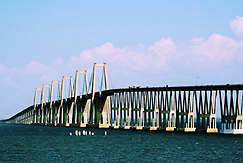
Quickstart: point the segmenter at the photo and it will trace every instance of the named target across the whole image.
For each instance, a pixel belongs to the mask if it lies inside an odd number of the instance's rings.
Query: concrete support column
[[[147,114],[144,112],[144,108],[141,108],[139,118],[139,127],[138,125],[136,129],[138,130],[142,130],[145,125],[146,119],[144,118],[144,114]]]
[[[176,115],[176,109],[175,111],[174,109],[170,111],[168,121],[168,127],[166,127],[166,131],[174,131],[176,127],[175,123],[176,125],[176,117],[175,119]]]
[[[195,132],[196,128],[194,128],[194,112],[189,112],[188,115],[187,121],[186,125],[185,132]]]
[[[216,126],[216,114],[210,114],[209,121],[209,125],[207,129],[207,133],[217,133],[218,131],[217,127]]]

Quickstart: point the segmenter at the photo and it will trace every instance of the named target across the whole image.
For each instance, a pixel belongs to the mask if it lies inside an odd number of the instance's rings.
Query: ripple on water
[[[68,136],[69,133],[78,130],[82,131],[84,129],[76,128],[55,127],[41,126],[15,125],[0,125],[0,162],[84,162],[223,162],[242,162],[243,151],[242,147],[243,143],[242,135],[222,135],[173,133],[163,132],[153,132],[125,130],[108,130],[108,135],[104,137],[104,130],[91,128],[86,130],[95,132],[95,136],[85,136],[81,137],[77,136]]]

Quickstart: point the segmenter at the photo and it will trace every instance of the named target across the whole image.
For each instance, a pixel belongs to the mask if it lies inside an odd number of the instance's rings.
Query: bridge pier
[[[159,127],[159,114],[158,116],[159,112],[158,108],[157,108],[154,110],[152,122],[152,127],[151,125],[150,130],[157,130]]]
[[[126,122],[128,122],[123,126],[125,126],[124,129],[130,129],[131,127],[131,119],[129,115],[128,118]]]
[[[185,132],[195,132],[196,130],[196,128],[194,126],[194,97],[191,97],[190,93],[189,91],[188,99],[189,97],[188,101],[188,105],[187,108],[188,112],[186,125]]]
[[[65,106],[64,102],[61,106],[61,110],[59,116],[60,114],[60,121],[58,123],[59,125],[63,125],[64,124],[65,110]]]
[[[44,125],[48,125],[49,123],[49,118],[48,113],[50,109],[49,104],[50,106],[50,103],[46,103],[45,106],[44,119]]]
[[[90,113],[90,109],[89,108],[91,100],[90,102],[90,100],[86,100],[83,104],[80,105],[83,106],[82,109],[80,107],[80,112],[81,110],[80,115],[81,115],[80,119],[81,117],[80,122],[80,127],[86,127],[86,125],[87,125],[89,120],[89,116],[88,113]],[[81,109],[82,110],[84,111],[82,113]]]
[[[176,127],[176,117],[175,119],[176,115],[176,112],[174,111],[175,112],[171,112],[170,115],[170,120],[168,120],[168,128],[167,126],[166,131],[174,131]]]
[[[186,125],[185,132],[195,132],[196,130],[196,128],[194,126],[194,112],[189,112],[188,115],[187,121]]]
[[[177,117],[176,119],[177,116],[176,111],[177,113],[176,109],[177,103],[176,96],[176,92],[174,92],[174,99],[173,99],[169,115],[168,122],[168,127],[166,127],[166,131],[174,131],[176,128],[176,121]],[[179,122],[179,117],[178,120]]]
[[[136,125],[136,130],[142,130],[144,128],[145,124],[145,116],[143,116],[147,114],[145,113],[144,112],[144,108],[141,108],[139,118],[139,122],[137,127]]]
[[[242,129],[242,123],[243,119],[241,115],[239,116],[237,116],[236,121],[236,129]]]
[[[54,126],[57,126],[59,124],[61,117],[60,118],[61,114],[60,116],[61,112],[61,101],[59,100],[54,102],[56,103],[54,104],[55,106],[54,121]]]
[[[216,124],[216,114],[211,114],[210,117],[209,125],[210,124],[207,129],[207,133],[218,133],[218,130]]]
[[[102,112],[101,116],[102,114],[102,121],[103,122],[99,123],[99,128],[109,128],[110,126],[110,125],[107,120],[107,112]]]
[[[116,116],[115,114],[116,117],[114,123],[115,121],[114,129],[119,129],[121,124],[121,109],[119,105],[118,108]]]
[[[110,120],[111,118],[111,109],[110,102],[110,98],[109,95],[106,99],[102,100],[101,101],[101,106],[103,106],[102,112],[101,114],[102,118],[100,120],[99,124],[99,128],[109,128],[111,124]]]

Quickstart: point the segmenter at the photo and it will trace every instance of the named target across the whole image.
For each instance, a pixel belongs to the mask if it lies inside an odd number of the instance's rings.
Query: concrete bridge
[[[242,122],[243,96],[243,84],[233,85],[208,85],[204,86],[152,87],[140,88],[142,87],[132,87],[120,89],[109,89],[108,84],[108,78],[106,64],[94,64],[93,71],[90,81],[90,86],[88,83],[87,70],[77,70],[74,84],[72,81],[72,76],[63,76],[62,81],[54,81],[50,84],[45,84],[40,88],[35,88],[34,100],[34,104],[6,120],[5,123],[29,124],[42,125],[65,126],[96,127],[102,128],[148,130],[182,131],[187,132],[227,133],[232,134],[243,134]],[[102,67],[102,78],[101,85],[104,85],[104,90],[96,91],[96,71],[97,67]],[[81,74],[83,77],[83,93],[79,94],[79,78]],[[68,81],[69,90],[66,91],[64,85],[65,81]],[[53,93],[55,88],[59,98],[55,99]],[[44,96],[47,89],[48,99],[47,102]],[[39,103],[37,97],[38,92],[40,94]],[[66,98],[64,96],[65,92],[69,94]],[[221,123],[218,127],[216,122]]]

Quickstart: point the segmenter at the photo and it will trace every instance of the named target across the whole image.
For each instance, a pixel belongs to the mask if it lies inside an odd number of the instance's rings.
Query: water
[[[95,136],[69,136],[70,132],[74,133],[77,129],[81,131],[84,129],[80,128],[74,128],[42,126],[16,125],[0,124],[0,162],[243,162],[243,135],[231,135],[209,134],[185,133],[174,133],[158,131],[154,132],[150,131],[120,130],[115,130],[97,129],[93,128],[85,129],[94,132]],[[103,135],[106,130],[108,134],[108,136]]]

